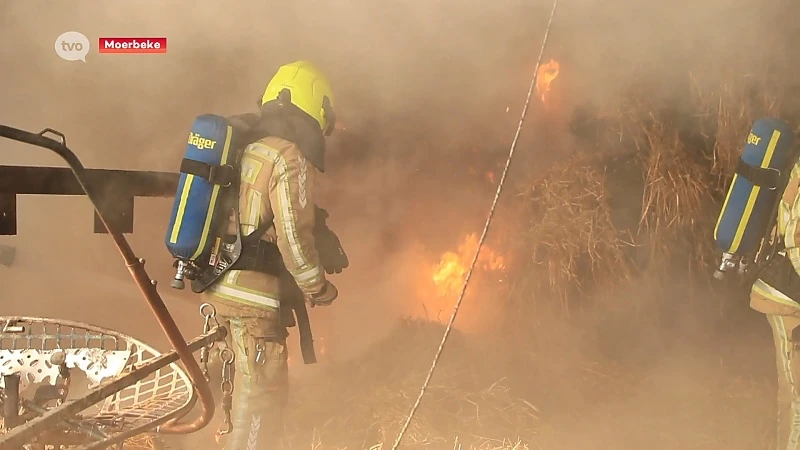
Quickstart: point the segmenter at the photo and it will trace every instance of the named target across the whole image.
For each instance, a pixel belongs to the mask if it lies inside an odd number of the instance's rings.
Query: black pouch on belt
[[[800,276],[795,270],[789,258],[781,253],[777,253],[763,269],[759,275],[760,279],[769,285],[795,301],[800,301]]]
[[[262,240],[259,240],[253,243],[244,242],[242,246],[241,258],[232,266],[231,270],[242,270],[253,271],[278,276],[285,270],[282,258],[279,250],[276,244]]]

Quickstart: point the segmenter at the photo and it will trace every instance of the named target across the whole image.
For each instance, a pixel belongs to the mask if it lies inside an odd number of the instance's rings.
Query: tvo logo
[[[90,49],[90,44],[88,38],[80,32],[70,31],[62,34],[55,40],[55,50],[58,56],[67,61],[81,61],[86,62],[86,56]]]

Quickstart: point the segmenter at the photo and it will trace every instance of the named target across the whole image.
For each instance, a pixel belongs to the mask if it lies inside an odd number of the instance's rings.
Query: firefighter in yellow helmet
[[[281,67],[269,82],[259,102],[260,113],[230,117],[229,121],[237,132],[248,136],[241,160],[241,182],[239,202],[240,227],[243,236],[260,236],[256,251],[242,259],[259,259],[243,271],[236,265],[206,291],[207,300],[214,304],[229,330],[229,345],[235,352],[232,405],[232,432],[221,436],[226,450],[267,449],[277,448],[283,429],[283,416],[288,396],[287,327],[295,325],[287,304],[296,289],[311,307],[329,305],[337,298],[338,290],[326,279],[325,271],[338,273],[348,263],[334,234],[330,239],[314,235],[321,225],[315,202],[317,176],[324,171],[325,136],[333,131],[335,123],[333,91],[326,77],[310,62],[298,61]],[[272,266],[281,265],[288,281],[261,266]],[[235,220],[230,220],[229,233],[234,234]]]

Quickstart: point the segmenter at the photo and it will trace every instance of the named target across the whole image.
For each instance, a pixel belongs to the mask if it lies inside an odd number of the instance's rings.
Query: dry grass
[[[691,94],[698,125],[713,138],[714,144],[711,171],[715,181],[710,187],[718,192],[726,189],[741,152],[743,141],[755,120],[764,116],[779,116],[778,97],[772,89],[755,85],[755,81],[749,77],[735,76],[720,84],[711,83],[705,80],[700,80],[695,74],[690,73]]]
[[[325,384],[311,387],[301,394],[309,400],[297,399],[293,417],[319,417],[314,434],[314,443],[324,442],[326,449],[353,449],[382,448],[380,443],[393,442],[402,425],[426,375],[435,346],[443,331],[442,324],[416,320],[403,320],[391,335],[362,357],[324,375]],[[522,442],[531,437],[540,420],[537,408],[530,402],[515,396],[505,378],[498,376],[488,355],[465,345],[460,335],[454,334],[448,346],[448,354],[443,358],[429,387],[423,403],[405,435],[404,448],[523,449]],[[291,439],[294,448],[302,448],[302,442],[308,438],[307,434],[300,433]],[[330,409],[320,408],[320,404],[328,405]],[[507,441],[508,436],[519,437]]]
[[[530,258],[525,268],[526,278],[532,281],[547,280],[545,286],[548,294],[556,294],[568,309],[567,296],[572,289],[582,290],[590,280],[599,281],[619,282],[630,276],[629,266],[624,255],[624,247],[632,245],[628,235],[617,230],[612,223],[604,171],[597,161],[584,156],[578,156],[551,169],[545,177],[534,181],[522,195],[526,209],[522,214],[526,220],[524,224],[525,248],[530,249]]]
[[[125,441],[124,446],[125,449],[140,450],[162,450],[166,448],[158,437],[152,434],[143,434],[131,438]]]
[[[692,72],[688,76],[690,107],[671,111],[672,115],[663,113],[666,108],[656,100],[657,96],[639,91],[638,111],[630,113],[629,121],[641,130],[634,140],[638,154],[642,158],[645,175],[640,231],[648,232],[651,265],[679,254],[696,268],[704,268],[717,257],[712,241],[713,229],[720,206],[741,153],[747,134],[755,120],[761,117],[777,115],[777,102],[767,86],[754,84],[754,80],[741,76],[733,76],[724,84],[703,83]]]
[[[568,338],[555,350],[529,352],[522,358],[500,362],[495,354],[486,351],[479,342],[458,336],[449,347],[429,390],[403,441],[403,449],[546,450],[618,448],[640,448],[643,441],[652,449],[752,450],[763,448],[760,444],[771,441],[774,392],[764,381],[738,375],[736,368],[742,360],[741,349],[731,344],[710,359],[699,350],[694,357],[677,357],[652,365],[655,355],[649,353],[648,364],[628,365],[600,357],[586,358],[575,338]],[[302,386],[302,392],[295,391],[290,419],[295,431],[284,448],[322,450],[389,450],[419,390],[442,327],[435,323],[405,321],[366,355],[324,375],[325,385]],[[517,378],[507,381],[502,374],[516,370]]]
[[[687,252],[691,259],[702,259],[710,251],[711,236],[709,232],[715,218],[709,207],[713,203],[712,192],[709,185],[709,173],[692,153],[698,153],[698,149],[690,149],[680,138],[677,131],[671,129],[651,115],[649,123],[641,123],[642,133],[637,145],[644,170],[644,186],[639,231],[648,233],[649,262],[651,266],[668,260],[679,251]],[[693,242],[689,249],[675,243]]]
[[[528,182],[522,193],[525,206],[524,243],[531,260],[518,271],[518,278],[524,279],[524,290],[558,300],[563,310],[569,312],[571,294],[586,296],[586,287],[602,282],[617,283],[630,279],[633,265],[642,270],[663,271],[666,265],[688,267],[688,272],[705,274],[710,263],[715,263],[717,257],[713,242],[713,229],[719,209],[748,131],[756,118],[777,114],[777,97],[766,88],[740,76],[720,85],[699,81],[695,74],[688,74],[686,96],[667,97],[660,86],[641,77],[634,80],[620,95],[620,102],[595,113],[606,124],[601,143],[600,156],[585,157],[586,151],[578,149],[577,156],[553,168],[543,176]],[[608,196],[613,187],[619,190],[640,190],[639,218],[637,226],[615,226]],[[611,159],[626,154],[636,160],[642,174],[631,183],[605,171]],[[633,246],[640,247],[635,262],[630,259]]]
[[[454,450],[530,450],[530,447],[519,440],[509,440],[505,439],[494,442],[487,442],[483,445],[477,446],[471,445],[469,446],[463,445],[457,435],[452,441],[452,448],[449,444],[441,444],[444,446],[439,446],[439,444],[431,444],[438,448],[446,449],[451,448]],[[325,446],[315,438],[314,442],[311,445],[311,450],[348,450],[348,447],[333,447]],[[365,450],[389,450],[392,446],[394,442],[381,442],[368,447],[364,447]],[[354,449],[360,449],[360,447],[351,447]]]

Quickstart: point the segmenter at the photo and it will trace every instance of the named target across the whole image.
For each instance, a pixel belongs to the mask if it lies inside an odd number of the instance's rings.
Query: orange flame
[[[467,236],[456,252],[447,252],[442,255],[438,264],[433,267],[432,280],[439,296],[455,296],[461,291],[468,269],[478,245],[479,237],[475,232]],[[499,271],[505,269],[504,258],[489,247],[484,245],[479,256],[476,267],[489,271]]]
[[[552,59],[547,63],[540,65],[537,73],[536,90],[540,97],[543,103],[546,103],[546,98],[547,94],[550,90],[551,83],[558,77],[560,64],[556,60]]]

